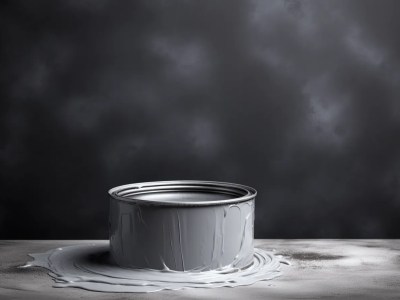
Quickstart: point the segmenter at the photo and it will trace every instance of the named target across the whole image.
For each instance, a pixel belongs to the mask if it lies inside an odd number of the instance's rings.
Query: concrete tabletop
[[[30,260],[27,253],[37,253],[64,246],[96,242],[92,241],[60,240],[44,241],[40,240],[18,241],[0,240],[0,299],[76,299],[80,298],[91,299],[244,299],[386,299],[400,299],[400,240],[263,240],[255,241],[255,246],[268,250],[275,250],[275,254],[280,254],[290,261],[290,266],[282,265],[282,276],[274,280],[261,282],[246,287],[206,289],[188,289],[177,291],[162,291],[148,294],[120,293],[115,294],[94,292],[75,288],[52,288],[53,281],[47,274],[47,270],[39,268],[17,268]]]

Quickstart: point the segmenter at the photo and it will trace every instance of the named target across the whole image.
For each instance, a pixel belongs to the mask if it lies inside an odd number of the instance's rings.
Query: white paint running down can
[[[254,255],[253,241],[254,237],[254,210],[256,190],[250,187],[230,183],[203,181],[166,181],[131,184],[117,187],[110,190],[110,213],[109,217],[110,235],[110,252],[112,257],[118,265],[124,268],[186,271],[197,272],[213,270],[228,266],[235,268],[242,268],[252,263]]]

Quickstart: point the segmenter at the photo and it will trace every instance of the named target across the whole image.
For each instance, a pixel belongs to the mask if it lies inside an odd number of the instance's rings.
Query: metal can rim
[[[122,185],[109,189],[108,194],[114,199],[130,203],[135,203],[143,205],[166,206],[207,206],[226,205],[233,204],[255,199],[257,192],[254,188],[245,185],[233,183],[214,181],[192,180],[174,180],[172,181],[160,181],[136,183]],[[214,191],[219,193],[223,192],[234,196],[230,199],[201,201],[171,201],[165,202],[157,200],[141,199],[135,199],[134,195],[141,192],[166,191],[166,187],[170,191],[181,191],[185,189],[191,188],[191,191],[201,191],[201,190],[210,192]]]

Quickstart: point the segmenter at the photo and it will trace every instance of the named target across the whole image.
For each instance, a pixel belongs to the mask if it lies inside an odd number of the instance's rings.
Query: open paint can
[[[206,181],[163,181],[131,184],[115,187],[109,191],[110,198],[109,227],[111,256],[118,265],[125,268],[188,271],[197,272],[217,269],[227,266],[242,268],[252,263],[254,252],[253,246],[254,234],[254,214],[255,198],[257,193],[255,189],[242,185],[230,183]]]

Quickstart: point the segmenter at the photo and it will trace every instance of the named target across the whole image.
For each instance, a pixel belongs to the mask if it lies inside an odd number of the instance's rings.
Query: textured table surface
[[[201,289],[188,289],[177,291],[164,291],[146,294],[119,293],[115,294],[94,292],[73,288],[53,288],[51,278],[47,275],[47,271],[40,268],[17,268],[31,259],[26,254],[43,252],[56,247],[94,242],[90,241],[57,240],[49,241],[10,241],[2,240],[0,244],[0,299],[76,299],[80,298],[91,299],[240,299],[389,299],[400,299],[400,240],[256,240],[255,246],[263,249],[274,250],[276,254],[280,254],[290,261],[290,266],[282,265],[282,276],[271,281],[260,282],[251,286],[231,288]]]

